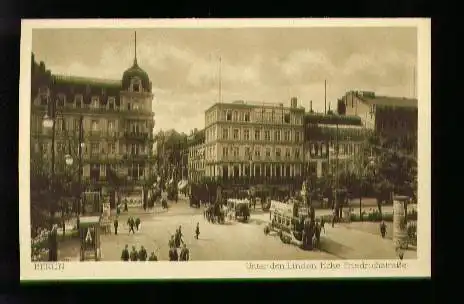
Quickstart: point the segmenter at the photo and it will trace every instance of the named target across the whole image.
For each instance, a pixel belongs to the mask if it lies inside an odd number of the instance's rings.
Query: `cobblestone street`
[[[125,245],[134,246],[138,249],[143,245],[149,253],[154,250],[160,260],[168,260],[168,240],[178,226],[182,226],[185,241],[190,249],[192,260],[309,260],[332,259],[393,259],[397,257],[391,239],[383,239],[378,235],[358,229],[359,223],[345,224],[338,224],[333,228],[326,224],[326,234],[322,234],[321,251],[305,251],[293,245],[283,244],[276,235],[264,235],[263,229],[269,218],[269,213],[258,210],[253,212],[249,223],[231,222],[222,225],[208,223],[203,217],[202,209],[191,208],[186,201],[181,200],[177,203],[171,203],[168,211],[157,208],[153,211],[147,212],[140,209],[130,209],[128,214],[141,218],[141,229],[134,234],[128,234],[127,214],[121,214],[118,235],[114,235],[114,230],[109,234],[102,234],[101,239],[102,261],[118,261]],[[77,241],[64,243],[60,247],[60,259],[78,260],[78,245]],[[197,223],[200,224],[200,236],[197,241],[194,237],[194,230]],[[404,258],[415,258],[415,251],[407,251]],[[328,210],[316,210],[317,216],[328,213]]]

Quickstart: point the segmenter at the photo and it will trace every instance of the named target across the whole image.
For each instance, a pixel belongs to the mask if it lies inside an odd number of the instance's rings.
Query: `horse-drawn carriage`
[[[250,216],[250,202],[246,199],[242,200],[238,199],[228,199],[227,202],[227,210],[233,215],[234,219],[242,221],[247,222]]]
[[[272,232],[277,233],[283,243],[296,245],[304,249],[312,249],[312,241],[315,231],[315,223],[314,219],[299,202],[293,201],[288,203],[284,203],[276,201],[271,202],[270,214],[271,220],[269,224],[264,227],[264,232],[267,236]]]

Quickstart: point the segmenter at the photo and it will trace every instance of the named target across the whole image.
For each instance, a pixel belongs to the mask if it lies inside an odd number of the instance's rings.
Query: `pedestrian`
[[[316,249],[318,248],[317,245],[317,239],[315,233],[312,239],[312,249]]]
[[[118,234],[118,227],[119,223],[118,221],[118,217],[116,217],[114,221],[115,236],[116,235]]]
[[[337,215],[337,211],[336,208],[333,208],[332,213],[332,228],[334,228],[334,226],[336,219]]]
[[[145,246],[141,246],[141,248],[138,254],[138,257],[139,261],[146,261],[147,259],[147,252],[145,248],[143,247]]]
[[[183,261],[189,261],[189,250],[186,245],[184,242],[183,247],[180,254],[180,259],[178,260]]]
[[[325,230],[325,219],[323,216],[321,219],[320,225],[320,229],[324,231],[324,235],[326,231]]]
[[[168,242],[169,249],[170,248],[175,247],[175,236],[173,235],[171,235],[171,238]]]
[[[152,251],[148,260],[149,261],[158,261],[158,260],[157,256],[156,256],[154,251]]]
[[[137,231],[139,231],[139,228],[141,223],[140,218],[137,217],[135,221],[135,223]]]
[[[128,245],[126,243],[125,247],[122,252],[121,256],[121,260],[124,261],[129,261],[130,256],[129,253],[128,249]]]
[[[196,226],[195,233],[195,238],[198,240],[200,232],[199,224],[198,221]]]
[[[180,247],[181,243],[183,243],[182,236],[183,238],[182,230],[181,232],[181,227],[180,225],[176,232],[175,239],[175,247],[178,248]]]
[[[120,204],[117,205],[117,211],[116,209],[117,212],[118,217],[119,216],[121,212],[121,208]]]
[[[134,220],[131,216],[128,220],[129,230],[129,235],[132,230],[133,234],[135,234],[134,225],[135,225]]]
[[[380,225],[380,230],[382,238],[385,238],[386,232],[386,225],[384,221],[382,221]]]
[[[174,247],[170,247],[169,252],[169,260],[172,261],[178,261],[178,253],[176,248]]]
[[[316,247],[319,248],[320,242],[321,227],[319,223],[320,222],[317,222],[315,228],[316,243]]]
[[[138,253],[135,246],[132,246],[132,250],[130,254],[130,260],[133,261],[137,261],[138,259]]]

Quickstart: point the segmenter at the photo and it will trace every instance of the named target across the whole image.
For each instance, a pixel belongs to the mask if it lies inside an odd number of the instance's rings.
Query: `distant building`
[[[195,130],[188,138],[188,180],[192,182],[198,182],[202,181],[205,175],[205,129],[199,131]]]
[[[51,158],[52,141],[51,131],[44,129],[42,125],[44,116],[47,112],[47,104],[52,101],[56,101],[57,113],[55,132],[55,161],[57,170],[63,166],[65,155],[70,153],[77,165],[80,118],[83,118],[83,146],[82,157],[83,165],[82,178],[83,182],[98,188],[109,183],[109,175],[113,173],[121,179],[128,187],[141,186],[152,173],[153,165],[153,142],[154,114],[152,110],[152,85],[146,72],[139,67],[136,58],[131,67],[123,72],[120,80],[111,80],[53,74],[47,70],[43,62],[37,63],[32,54],[31,107],[31,158],[36,157],[48,162]]]
[[[303,153],[304,117],[304,108],[298,107],[296,98],[292,98],[289,107],[282,104],[262,103],[256,103],[240,101],[229,103],[216,103],[205,111],[205,176],[214,179],[220,179],[224,181],[242,180],[246,179],[248,184],[282,182],[288,183],[294,180],[301,180],[303,173],[304,157]]]
[[[310,112],[305,115],[305,138],[304,149],[308,175],[320,177],[335,174],[338,165],[338,169],[353,165],[353,158],[360,150],[360,146],[366,138],[367,131],[363,126],[360,117],[354,116],[345,116],[334,114],[327,114]]]
[[[373,92],[354,91],[350,91],[340,98],[338,105],[338,110],[341,115],[354,115],[360,117],[364,126],[369,129],[373,130],[378,134],[393,138],[398,137],[417,136],[418,120],[418,100],[412,98],[381,96],[377,95]]]

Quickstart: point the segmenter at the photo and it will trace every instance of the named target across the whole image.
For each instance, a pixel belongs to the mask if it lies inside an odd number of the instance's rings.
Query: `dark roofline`
[[[362,121],[359,116],[349,115],[344,115],[317,113],[305,113],[304,119],[305,123],[330,124],[335,124],[357,126],[362,126]]]
[[[74,84],[97,86],[118,87],[118,88],[122,86],[122,81],[120,80],[108,79],[88,77],[75,76],[67,75],[53,74],[53,78],[55,83]]]
[[[223,105],[228,107],[233,106],[231,107],[242,108],[258,108],[262,107],[267,108],[282,108],[285,110],[290,110],[305,111],[305,108],[300,106],[300,107],[293,108],[282,103],[282,107],[278,106],[280,104],[278,103],[271,104],[269,103],[265,103],[261,105],[257,102],[252,104],[244,102],[243,103],[225,102],[216,102],[208,108],[205,111],[205,113],[217,106]]]

